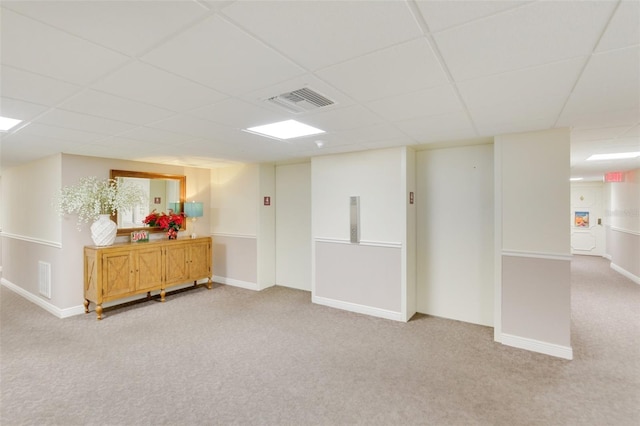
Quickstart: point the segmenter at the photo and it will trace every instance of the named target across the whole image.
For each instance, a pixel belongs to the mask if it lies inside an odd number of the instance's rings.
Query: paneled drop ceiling
[[[487,139],[499,134],[567,127],[572,129],[571,156],[572,176],[601,180],[603,172],[640,168],[640,158],[619,162],[584,162],[590,154],[640,150],[640,1],[623,1],[225,1],[1,1],[1,115],[24,120],[24,125],[1,135],[1,169],[60,152],[200,167],[213,167],[240,162],[283,162],[320,155],[406,145],[420,148]],[[256,136],[241,129],[293,118],[326,131],[322,135],[283,141]],[[335,101],[334,105],[294,115],[264,100],[305,86]]]

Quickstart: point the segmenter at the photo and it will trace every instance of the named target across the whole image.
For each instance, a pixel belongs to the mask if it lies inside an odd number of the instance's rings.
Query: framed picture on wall
[[[583,211],[575,211],[574,214],[574,227],[579,228],[589,228],[589,211],[581,210]]]

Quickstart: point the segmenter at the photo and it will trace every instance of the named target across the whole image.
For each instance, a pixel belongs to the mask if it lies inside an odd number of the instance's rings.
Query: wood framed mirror
[[[114,220],[118,226],[117,235],[129,235],[132,231],[147,230],[152,233],[165,232],[162,228],[145,226],[142,222],[148,214],[154,210],[159,213],[172,211],[176,213],[183,212],[184,204],[186,197],[186,176],[169,174],[118,170],[111,169],[110,178],[120,182],[127,181],[141,187],[149,196],[149,205],[141,205],[126,211],[117,211]],[[186,230],[187,224],[185,219],[181,230]]]

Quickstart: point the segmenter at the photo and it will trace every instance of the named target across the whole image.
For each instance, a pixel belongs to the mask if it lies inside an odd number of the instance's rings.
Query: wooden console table
[[[194,238],[195,239],[158,240],[149,242],[116,244],[107,247],[89,246],[84,247],[84,299],[85,313],[89,313],[89,303],[95,303],[97,319],[102,320],[103,303],[122,298],[145,293],[149,296],[151,291],[160,290],[161,303],[165,301],[166,287],[182,284],[192,281],[196,284],[199,279],[207,278],[207,288],[212,289],[212,237]]]

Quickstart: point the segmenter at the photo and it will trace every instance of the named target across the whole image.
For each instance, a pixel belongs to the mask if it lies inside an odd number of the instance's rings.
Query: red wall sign
[[[609,172],[605,174],[604,181],[607,182],[623,182],[624,180],[624,176],[623,172]]]
[[[265,196],[264,199],[264,205],[266,206],[270,206],[271,204],[271,200],[269,196]]]

